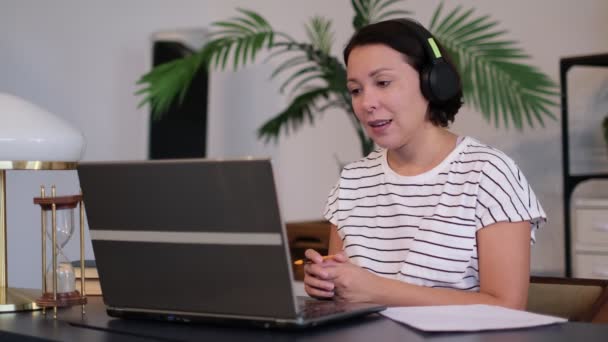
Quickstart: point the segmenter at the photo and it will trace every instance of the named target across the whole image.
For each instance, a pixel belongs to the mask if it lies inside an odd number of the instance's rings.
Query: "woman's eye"
[[[383,87],[388,87],[386,86],[390,85],[391,81],[378,81],[377,84],[378,86]]]
[[[351,95],[351,96],[355,96],[359,94],[360,93],[360,89],[358,88],[352,88],[354,89],[350,89],[349,91]]]

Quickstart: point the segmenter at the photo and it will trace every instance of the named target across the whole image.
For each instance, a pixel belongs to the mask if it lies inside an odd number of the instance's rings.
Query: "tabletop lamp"
[[[8,288],[7,258],[7,217],[6,170],[74,170],[84,151],[85,140],[81,132],[62,119],[35,105],[13,95],[0,92],[0,266],[0,312],[30,311],[38,308],[34,300],[41,295],[41,290]]]

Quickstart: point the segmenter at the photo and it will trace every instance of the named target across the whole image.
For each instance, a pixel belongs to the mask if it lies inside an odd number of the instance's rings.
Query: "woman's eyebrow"
[[[393,69],[386,67],[382,67],[377,69],[376,69],[372,71],[368,74],[369,77],[373,77],[379,73],[383,72],[384,71],[389,71]]]
[[[380,73],[384,71],[390,71],[393,69],[386,67],[382,67],[371,71],[368,75],[368,77],[373,77]],[[357,82],[359,81],[355,78],[349,78],[348,77],[347,82]]]

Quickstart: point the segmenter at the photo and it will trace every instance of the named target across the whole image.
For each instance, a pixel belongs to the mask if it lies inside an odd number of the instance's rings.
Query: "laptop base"
[[[341,303],[330,301],[321,301],[308,298],[308,300],[303,301],[299,298],[300,302],[305,302],[306,308],[311,317],[305,318],[304,317],[288,318],[240,317],[232,315],[220,315],[204,314],[181,312],[168,312],[132,309],[106,308],[107,314],[111,317],[132,320],[152,320],[182,324],[206,324],[248,327],[270,329],[285,329],[289,330],[313,327],[336,321],[341,321],[346,320],[352,317],[356,317],[374,313],[384,310],[384,306],[366,303]]]

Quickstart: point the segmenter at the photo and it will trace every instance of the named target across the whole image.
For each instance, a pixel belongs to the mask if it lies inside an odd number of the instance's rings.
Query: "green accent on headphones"
[[[434,39],[431,37],[432,38],[428,38],[428,42],[432,50],[434,55],[437,59],[442,57],[441,53]]]

